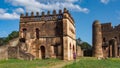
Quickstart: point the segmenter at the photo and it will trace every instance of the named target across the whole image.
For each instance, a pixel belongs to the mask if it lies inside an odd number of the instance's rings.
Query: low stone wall
[[[77,46],[77,56],[79,57],[83,57],[84,53],[80,46]]]
[[[27,52],[21,50],[18,46],[14,46],[16,47],[8,47],[8,58],[11,58],[24,60],[33,60],[34,58],[34,56],[29,53],[25,53]]]
[[[9,48],[5,45],[1,46],[0,47],[0,60],[8,59],[8,56],[7,51],[8,53],[7,48]]]
[[[19,55],[18,59],[27,60],[33,60],[34,58],[34,56],[29,53],[26,53],[22,51],[19,51]]]
[[[18,51],[17,53],[17,47],[8,47],[8,58],[13,58],[17,59],[17,55]]]

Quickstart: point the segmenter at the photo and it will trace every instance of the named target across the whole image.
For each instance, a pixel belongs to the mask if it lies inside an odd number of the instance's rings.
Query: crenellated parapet
[[[20,19],[20,23],[28,22],[32,22],[43,21],[54,21],[61,20],[65,18],[69,19],[74,25],[74,21],[71,15],[67,9],[65,7],[63,11],[61,10],[59,10],[57,14],[56,10],[53,10],[53,12],[51,14],[50,11],[47,11],[47,13],[43,12],[39,13],[40,12],[35,12],[37,13],[31,12],[30,15],[27,11],[26,14],[21,14]]]
[[[111,22],[109,23],[107,23],[101,24],[102,28],[102,31],[105,32],[109,32],[114,31],[112,32],[116,31],[120,31],[120,24],[116,26],[112,26]]]

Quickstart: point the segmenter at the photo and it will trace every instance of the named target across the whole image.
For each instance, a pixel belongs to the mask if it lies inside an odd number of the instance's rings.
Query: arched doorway
[[[44,59],[45,59],[45,47],[43,46],[40,47],[41,53],[41,58]]]

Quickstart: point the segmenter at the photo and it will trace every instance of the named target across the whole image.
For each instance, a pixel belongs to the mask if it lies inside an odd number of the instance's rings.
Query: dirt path
[[[72,64],[72,63],[76,61],[64,61],[60,63],[50,67],[45,67],[48,68],[61,68],[65,66],[66,65]],[[77,62],[81,59],[77,59],[76,62]]]

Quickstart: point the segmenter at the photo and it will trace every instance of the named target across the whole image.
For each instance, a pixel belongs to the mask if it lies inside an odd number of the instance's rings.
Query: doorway
[[[45,59],[45,47],[43,46],[40,47],[41,53],[41,58],[44,59]]]

